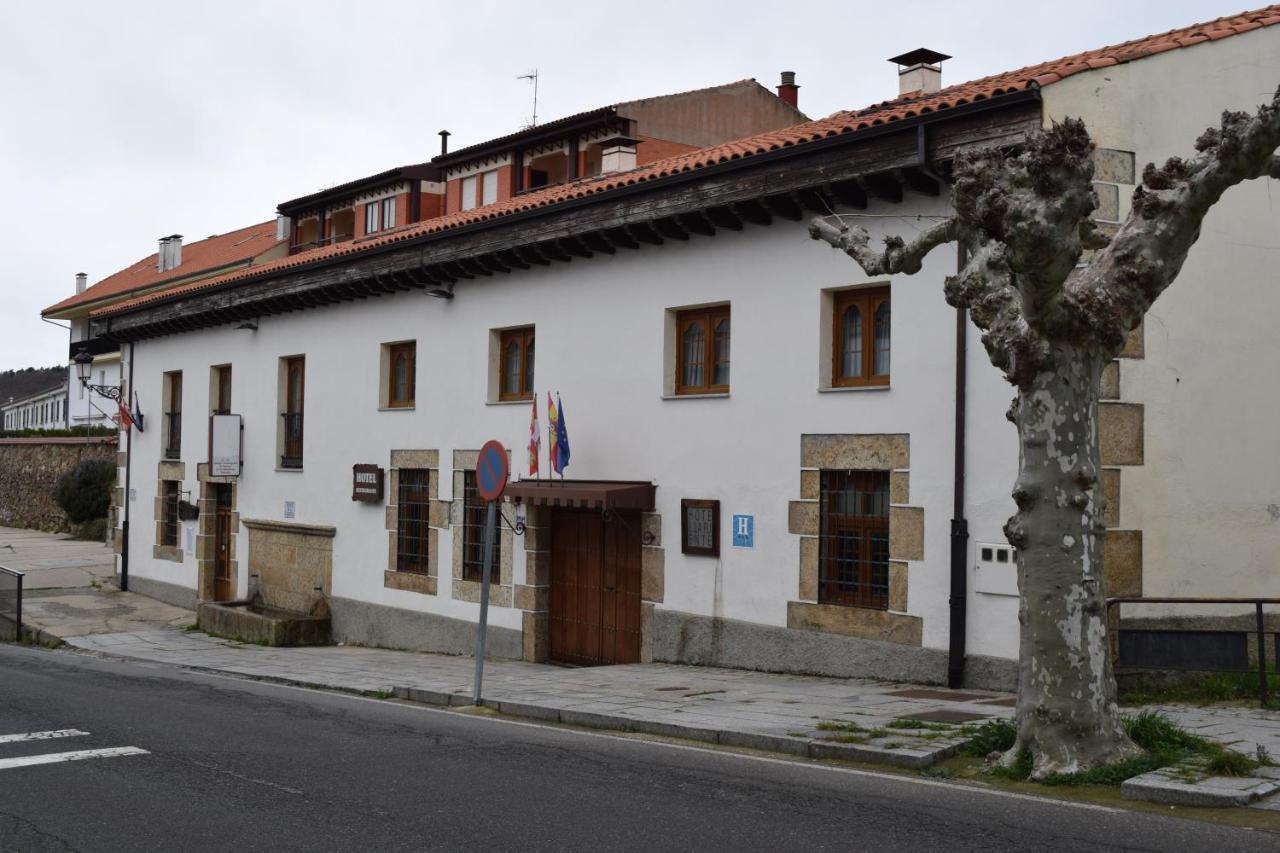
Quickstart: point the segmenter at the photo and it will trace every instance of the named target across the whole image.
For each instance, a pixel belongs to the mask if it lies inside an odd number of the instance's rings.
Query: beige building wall
[[[1280,407],[1280,183],[1262,179],[1232,189],[1210,213],[1178,279],[1154,306],[1127,357],[1118,360],[1118,386],[1112,392],[1124,406],[1112,410],[1114,435],[1104,435],[1104,465],[1111,442],[1111,483],[1118,482],[1119,506],[1108,526],[1130,533],[1108,534],[1125,564],[1123,586],[1147,596],[1280,596],[1280,455],[1277,438]],[[1083,116],[1098,147],[1134,152],[1138,179],[1145,163],[1194,154],[1193,142],[1206,127],[1218,125],[1222,109],[1255,111],[1280,86],[1280,28],[1267,28],[1072,77],[1044,89],[1046,120]],[[1119,215],[1127,215],[1133,187],[1120,182]],[[1236,608],[1219,608],[1204,611],[1226,616]],[[1155,615],[1135,608],[1125,615]]]

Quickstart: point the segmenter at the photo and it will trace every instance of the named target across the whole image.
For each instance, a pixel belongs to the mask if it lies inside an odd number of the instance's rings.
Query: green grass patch
[[[985,757],[993,752],[1005,752],[1012,748],[1016,739],[1016,725],[1012,720],[998,719],[975,726],[966,726],[960,731],[970,738],[961,751],[962,754],[976,757]]]
[[[900,719],[893,720],[886,724],[886,728],[893,729],[924,730],[935,732],[951,731],[954,727],[942,723],[930,722],[914,719]]]
[[[1195,704],[1259,701],[1259,680],[1256,670],[1249,672],[1205,674],[1194,678],[1166,681],[1145,677],[1128,678],[1119,683],[1119,700],[1126,704],[1146,704],[1166,702],[1183,702]],[[1273,665],[1269,666],[1267,708],[1280,709],[1280,676]]]
[[[869,735],[849,734],[838,734],[826,739],[836,742],[851,744],[861,744],[866,743],[869,739]]]
[[[850,721],[828,720],[823,720],[816,724],[815,728],[821,731],[831,731],[840,732],[861,733],[867,730],[863,727]]]

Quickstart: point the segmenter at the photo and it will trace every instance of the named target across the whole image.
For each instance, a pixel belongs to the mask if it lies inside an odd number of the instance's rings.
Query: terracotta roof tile
[[[46,315],[107,298],[120,296],[136,290],[150,288],[168,281],[184,279],[207,270],[215,270],[233,263],[242,262],[257,256],[279,244],[275,236],[276,224],[273,220],[184,245],[182,249],[182,263],[174,269],[161,273],[158,269],[158,255],[154,253],[132,265],[94,284],[82,293],[73,295],[43,310],[42,314]]]
[[[1208,32],[1231,30],[1237,33],[1280,23],[1280,4],[1125,42],[952,86],[928,95],[910,95],[853,111],[842,111],[821,119],[666,158],[627,172],[601,175],[520,195],[485,207],[455,213],[387,231],[366,238],[318,248],[247,269],[148,294],[95,311],[94,317],[124,312],[150,302],[336,256],[354,254],[371,248],[609,191],[829,137],[856,132],[918,115],[957,107],[1028,88],[1050,85],[1073,75],[1208,41]]]

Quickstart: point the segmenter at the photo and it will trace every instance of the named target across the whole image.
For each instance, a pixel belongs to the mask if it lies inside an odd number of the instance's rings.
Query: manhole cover
[[[942,701],[966,702],[986,698],[982,695],[952,691],[915,688],[887,693],[887,695],[906,698]]]
[[[929,722],[952,723],[965,723],[985,719],[990,715],[943,709],[905,715],[901,718]]]

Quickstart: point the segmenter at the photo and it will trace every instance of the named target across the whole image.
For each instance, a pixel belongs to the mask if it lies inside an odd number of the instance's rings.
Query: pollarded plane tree
[[[890,236],[882,249],[872,249],[867,232],[828,216],[812,221],[810,234],[849,254],[868,275],[915,274],[932,248],[957,241],[967,259],[962,271],[945,279],[945,297],[951,305],[969,310],[991,361],[1017,389],[1008,416],[1016,426],[1020,444],[1018,475],[1012,494],[1017,510],[1004,527],[1009,542],[1017,548],[1021,630],[1016,744],[1003,760],[1010,763],[1023,749],[1032,752],[1034,777],[1078,771],[1131,756],[1139,749],[1126,737],[1118,711],[1105,622],[1101,558],[1104,500],[1100,486],[1098,415],[1101,373],[1154,302],[1178,274],[1208,212],[1229,188],[1245,180],[1280,176],[1280,94],[1253,114],[1225,111],[1219,128],[1209,128],[1196,142],[1192,159],[1171,158],[1160,168],[1148,165],[1134,194],[1131,214],[1109,240],[1094,228],[1093,147],[1082,121],[1065,119],[1013,151],[985,150],[956,157],[951,188],[952,215],[909,241]]]

